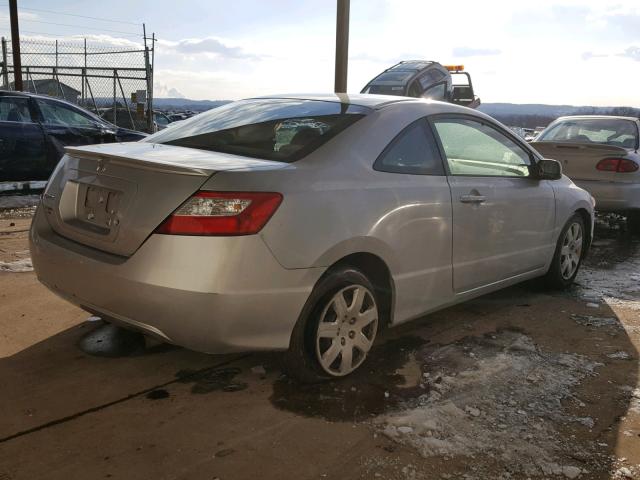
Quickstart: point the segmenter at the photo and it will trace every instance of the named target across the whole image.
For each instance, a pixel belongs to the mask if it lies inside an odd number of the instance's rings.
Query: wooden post
[[[336,42],[335,69],[335,87],[334,89],[336,93],[346,93],[347,87],[348,55],[349,31],[349,22],[350,0],[337,0]]]
[[[19,91],[23,91],[23,85],[21,67],[20,45],[18,21],[17,0],[9,0],[9,1],[11,32],[14,78],[14,90]]]

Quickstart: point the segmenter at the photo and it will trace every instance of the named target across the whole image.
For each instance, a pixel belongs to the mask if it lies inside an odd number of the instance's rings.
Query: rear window
[[[384,95],[388,95],[403,96],[405,88],[404,85],[369,85],[361,92],[363,93]]]
[[[371,111],[365,107],[334,102],[290,99],[253,99],[234,102],[214,109],[187,120],[148,137],[143,141],[207,150],[278,161],[291,162],[307,155],[334,136]]]
[[[407,83],[416,72],[404,70],[395,71],[392,69],[382,73],[368,84],[361,92],[362,93],[390,95],[403,95]]]
[[[638,141],[638,130],[634,121],[622,119],[569,119],[560,122],[541,134],[537,141],[544,142],[562,142],[593,143],[604,144],[626,148],[636,148]]]

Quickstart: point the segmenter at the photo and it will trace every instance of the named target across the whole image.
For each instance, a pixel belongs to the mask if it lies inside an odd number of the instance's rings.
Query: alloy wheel
[[[563,279],[568,280],[574,275],[578,267],[580,261],[583,244],[583,235],[581,223],[575,222],[570,225],[565,234],[562,244],[560,258],[560,269]]]
[[[322,311],[316,333],[316,355],[322,369],[327,373],[333,376],[345,376],[357,369],[365,359],[374,342],[377,331],[378,319],[378,309],[373,294],[365,287],[361,285],[351,285],[337,292],[327,303]]]

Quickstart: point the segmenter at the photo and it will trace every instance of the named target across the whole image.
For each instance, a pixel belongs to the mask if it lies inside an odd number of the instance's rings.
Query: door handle
[[[486,198],[485,196],[481,195],[475,195],[470,194],[466,195],[462,195],[459,200],[463,203],[474,203],[479,204],[485,202]]]

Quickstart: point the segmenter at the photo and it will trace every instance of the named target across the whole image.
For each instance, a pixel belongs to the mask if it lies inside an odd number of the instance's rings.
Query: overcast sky
[[[640,106],[640,0],[500,1],[352,0],[348,91],[357,93],[367,81],[385,68],[402,59],[426,59],[448,64],[463,64],[472,75],[477,94],[486,102],[611,105]],[[155,82],[156,96],[179,96],[197,99],[232,99],[282,92],[324,92],[332,90],[335,35],[335,2],[331,0],[197,0],[109,1],[63,0],[17,0],[22,9],[21,26],[23,37],[49,35],[65,36],[91,34],[93,41],[121,44],[138,41],[127,33],[139,31],[135,25],[103,22],[25,9],[42,9],[144,23],[158,35]],[[0,0],[0,34],[8,35],[9,29],[7,1]],[[77,25],[71,27],[41,22]],[[100,28],[124,33],[104,32]]]

